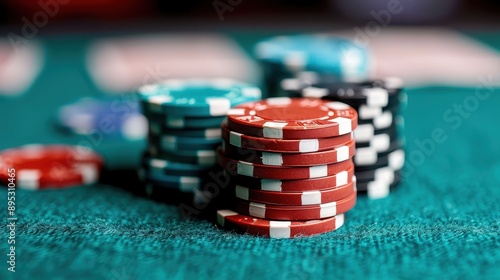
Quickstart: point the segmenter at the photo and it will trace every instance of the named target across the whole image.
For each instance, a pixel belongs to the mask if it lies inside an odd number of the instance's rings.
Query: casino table
[[[104,182],[96,185],[45,191],[29,191],[18,189],[16,193],[16,274],[1,269],[0,279],[302,279],[500,279],[500,155],[500,117],[498,109],[500,102],[500,88],[478,83],[474,87],[430,85],[407,88],[408,106],[405,111],[406,164],[403,183],[387,199],[371,200],[361,194],[355,208],[348,213],[345,225],[336,231],[316,236],[291,239],[269,239],[220,230],[208,219],[196,216],[187,220],[178,210],[179,203],[161,203],[136,194],[134,181],[124,177],[120,187]],[[0,96],[0,111],[3,117],[0,145],[1,149],[29,143],[64,143],[75,144],[90,141],[93,146],[111,165],[122,162],[131,163],[121,169],[133,168],[144,146],[144,141],[127,141],[119,142],[58,134],[50,125],[56,109],[80,96],[96,96],[103,94],[88,78],[82,57],[84,50],[94,38],[90,35],[64,37],[55,35],[40,38],[44,51],[49,58],[32,86],[23,95],[15,97]],[[500,34],[493,32],[467,34],[495,49],[500,51]],[[250,46],[262,37],[258,32],[241,34],[228,33],[250,53]],[[4,231],[2,245],[2,263],[6,267],[7,235]],[[7,213],[6,188],[2,188],[2,213]],[[492,80],[500,80],[500,73],[491,73]],[[116,172],[113,176],[127,176],[125,172]],[[461,106],[462,111],[455,111],[456,106]]]

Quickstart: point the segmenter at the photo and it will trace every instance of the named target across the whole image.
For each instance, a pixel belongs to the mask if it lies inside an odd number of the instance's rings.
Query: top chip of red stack
[[[294,98],[280,97],[266,99],[261,101],[246,103],[235,107],[228,112],[228,120],[227,124],[229,129],[248,135],[267,138],[290,139],[307,139],[333,137],[346,134],[352,132],[357,126],[357,113],[353,108],[343,103],[307,98]]]

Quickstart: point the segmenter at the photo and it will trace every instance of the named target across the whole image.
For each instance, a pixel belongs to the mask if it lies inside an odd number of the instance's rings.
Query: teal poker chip
[[[222,132],[220,127],[213,128],[191,129],[174,129],[163,126],[161,123],[153,122],[149,121],[149,130],[151,134],[158,135],[163,135],[181,137],[192,137],[206,139],[221,139]]]
[[[179,116],[201,117],[220,116],[225,116],[229,109],[234,106],[239,104],[258,100],[262,98],[261,90],[259,88],[243,83],[227,79],[205,79],[199,80],[191,79],[185,80],[166,80],[156,84],[146,85],[139,88],[138,92],[139,98],[143,104],[143,108],[147,111]]]
[[[367,77],[370,69],[370,56],[367,48],[360,46],[350,39],[328,35],[296,35],[292,36],[279,36],[264,40],[258,43],[255,48],[255,53],[257,58],[268,65],[274,65],[275,68],[281,66],[283,69],[293,73],[301,71],[315,71],[321,73],[329,73],[344,79],[358,79]]]
[[[143,104],[143,111],[148,119],[150,124],[158,125],[173,129],[197,129],[216,128],[220,127],[221,124],[225,118],[225,116],[211,117],[189,117],[172,115],[168,114],[158,113],[154,113],[147,111],[149,109],[148,105]]]
[[[148,174],[156,176],[166,175],[175,176],[188,176],[192,177],[207,176],[212,166],[182,163],[167,160],[148,156],[143,156],[143,166],[148,172]]]
[[[174,152],[178,150],[215,150],[222,142],[221,138],[215,139],[208,139],[192,137],[181,137],[165,135],[155,135],[149,134],[149,143],[155,145],[162,150]]]
[[[216,165],[217,161],[217,152],[214,150],[185,150],[167,151],[157,148],[156,145],[149,145],[149,152],[153,157],[157,157],[165,159],[169,161],[175,161],[175,162],[192,164],[206,166],[212,166]]]

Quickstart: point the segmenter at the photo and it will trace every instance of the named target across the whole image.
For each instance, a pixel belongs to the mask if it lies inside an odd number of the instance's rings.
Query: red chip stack
[[[335,230],[344,224],[344,213],[354,208],[356,201],[356,189],[353,159],[355,147],[352,132],[357,126],[357,113],[353,108],[343,103],[316,99],[279,97],[240,105],[230,110],[226,121],[222,125],[223,146],[219,149],[218,162],[228,175],[234,198],[233,209],[218,210],[217,215],[217,223],[222,227],[261,236],[276,238],[288,238],[318,234]]]

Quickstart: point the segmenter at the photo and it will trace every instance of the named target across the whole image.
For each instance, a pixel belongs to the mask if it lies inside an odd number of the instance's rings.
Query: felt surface
[[[422,279],[426,278],[463,279],[500,279],[500,245],[500,129],[500,89],[495,89],[461,120],[460,126],[442,117],[453,105],[471,101],[476,88],[449,88],[427,87],[408,90],[409,101],[406,113],[407,171],[404,183],[386,199],[369,200],[361,195],[355,208],[347,214],[345,225],[337,231],[309,238],[278,240],[248,236],[220,230],[206,220],[185,220],[178,212],[178,204],[161,204],[139,197],[119,188],[102,184],[89,187],[77,187],[64,190],[34,192],[18,190],[16,199],[18,220],[16,274],[6,271],[7,234],[1,242],[3,267],[0,271],[0,279],[275,279]],[[33,95],[10,101],[0,101],[0,111],[14,121],[6,122],[0,138],[2,147],[27,139],[38,139],[42,142],[66,140],[47,129],[49,117],[59,105],[55,103],[43,108],[36,106],[45,100],[43,94],[33,91]],[[434,151],[417,155],[422,150],[416,142],[429,138],[436,127],[442,129],[447,137],[443,143],[435,143]],[[84,76],[66,81],[64,71],[44,71],[44,78],[85,85]],[[61,84],[55,87],[41,78],[34,87],[63,95]],[[2,198],[1,211],[6,214],[6,189],[1,187]],[[36,118],[25,112],[36,112],[44,117]],[[56,48],[59,43],[53,40],[46,43]],[[57,60],[53,60],[52,69],[58,69]],[[25,106],[21,110],[15,109],[14,104]],[[24,133],[12,135],[9,131]],[[23,128],[33,127],[25,133]]]

